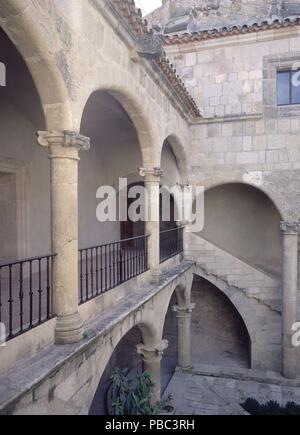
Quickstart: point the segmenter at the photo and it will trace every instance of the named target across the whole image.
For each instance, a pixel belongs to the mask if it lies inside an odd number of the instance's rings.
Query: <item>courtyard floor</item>
[[[300,379],[293,383],[289,381],[284,380],[274,373],[266,373],[249,370],[226,370],[216,367],[203,365],[195,368],[189,372],[176,372],[169,385],[165,393],[166,398],[170,393],[173,397],[174,415],[248,415],[240,405],[248,398],[254,398],[263,404],[273,399],[283,405],[290,401],[294,401],[300,405]],[[279,382],[283,383],[282,387]],[[245,380],[238,379],[239,377]]]

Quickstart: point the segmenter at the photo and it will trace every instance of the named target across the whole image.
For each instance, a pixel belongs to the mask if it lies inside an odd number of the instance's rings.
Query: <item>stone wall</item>
[[[298,48],[300,39],[300,33],[298,28],[261,32],[248,35],[232,36],[189,44],[166,46],[167,52],[192,92],[203,112],[203,120],[191,126],[191,151],[194,182],[208,187],[238,180],[255,186],[269,195],[276,205],[282,217],[297,220],[300,214],[299,188],[298,183],[300,162],[299,139],[299,106],[277,107],[276,94],[276,68],[290,68],[299,58]]]

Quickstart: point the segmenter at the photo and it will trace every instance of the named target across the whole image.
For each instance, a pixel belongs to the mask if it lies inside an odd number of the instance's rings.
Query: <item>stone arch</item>
[[[205,190],[204,199],[204,227],[199,236],[226,252],[254,267],[264,271],[272,275],[279,276],[281,271],[281,246],[280,223],[282,219],[282,213],[272,198],[262,189],[247,183],[232,182],[228,183],[220,183],[210,186]],[[264,243],[264,250],[260,250],[260,243]]]
[[[93,95],[99,92],[104,92],[112,96],[122,107],[133,124],[135,128],[137,135],[142,156],[143,166],[151,168],[157,166],[156,150],[154,134],[155,128],[151,123],[150,118],[145,111],[140,101],[124,87],[113,85],[100,86],[93,90],[87,95],[84,98],[81,103],[82,110],[81,111],[81,121],[83,116],[84,111]]]
[[[188,182],[188,166],[189,168],[188,158],[185,147],[184,148],[183,141],[174,133],[170,133],[165,139],[162,146],[160,154],[160,162],[162,162],[162,157],[165,144],[168,143],[172,150],[176,159],[179,170],[181,177],[181,182],[184,184]]]
[[[266,304],[254,298],[248,297],[243,290],[230,285],[220,278],[208,273],[198,265],[194,266],[194,275],[201,277],[212,284],[222,292],[229,300],[235,308],[241,317],[248,332],[250,340],[251,352],[251,369],[275,370],[279,370],[281,346],[280,345],[280,333],[281,317],[280,313],[272,309]],[[274,344],[274,338],[277,331],[278,338],[278,345]],[[274,332],[270,325],[279,330]]]
[[[237,175],[226,179],[219,180],[207,178],[203,183],[205,189],[205,193],[215,188],[220,187],[226,185],[239,184],[252,187],[265,194],[267,198],[271,201],[283,220],[284,220],[286,214],[285,209],[284,203],[276,192],[271,187],[267,187],[261,183],[254,179],[253,180],[249,179],[245,180],[245,176],[241,175]]]
[[[9,3],[5,1],[0,1],[0,26],[19,52],[27,66],[31,74],[42,103],[46,124],[47,130],[73,130],[72,115],[70,109],[68,92],[62,75],[55,60],[55,56],[49,52],[48,40],[43,33],[36,16],[35,6],[28,0],[22,2],[19,0],[11,0]]]
[[[79,237],[80,245],[84,247],[96,243],[102,244],[104,240],[107,244],[113,240],[120,240],[120,225],[118,221],[100,222],[95,218],[94,207],[94,195],[100,186],[108,185],[112,187],[116,187],[119,194],[119,179],[129,176],[128,184],[132,181],[144,181],[138,170],[145,165],[142,146],[138,135],[138,131],[130,115],[124,106],[125,94],[117,94],[112,92],[111,88],[101,87],[90,94],[85,103],[80,120],[80,133],[91,138],[92,145],[90,151],[81,156],[81,161],[79,167]],[[140,124],[140,128],[148,128]]]
[[[191,293],[193,274],[188,272],[181,276],[179,282],[177,282],[172,286],[170,290],[166,295],[164,302],[165,310],[162,314],[162,322],[163,324],[167,313],[167,311],[173,296],[176,296],[178,306],[182,308],[189,308],[191,301]]]
[[[93,406],[93,402],[97,394],[103,394],[101,382],[107,382],[109,375],[106,371],[119,348],[122,343],[122,341],[132,333],[140,333],[140,337],[144,345],[150,347],[158,342],[156,327],[148,320],[137,321],[135,324],[128,318],[121,326],[117,326],[118,334],[114,333],[107,336],[104,343],[99,343],[96,359],[96,363],[99,368],[92,380],[92,383],[89,387],[88,394],[87,407],[89,410]],[[131,351],[132,351],[134,346],[141,343],[137,342],[133,344]],[[111,348],[109,353],[106,348]],[[111,339],[113,335],[114,339]]]

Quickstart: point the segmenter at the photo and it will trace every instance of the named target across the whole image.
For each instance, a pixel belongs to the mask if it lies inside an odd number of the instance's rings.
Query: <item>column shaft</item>
[[[145,186],[147,191],[148,201],[148,214],[146,224],[146,234],[149,235],[148,250],[148,264],[150,271],[152,283],[158,282],[160,277],[160,177],[162,176],[162,172],[159,168],[149,169],[143,169],[140,171],[145,180]]]
[[[83,334],[83,323],[78,312],[78,173],[79,149],[89,149],[89,139],[72,132],[39,132],[38,141],[40,145],[49,147],[50,153],[49,157],[51,162],[51,232],[52,252],[56,255],[53,261],[52,272],[52,289],[53,311],[57,317],[56,332],[56,344],[67,344],[81,341]]]
[[[192,364],[191,361],[191,320],[192,312],[194,308],[194,304],[189,307],[183,307],[175,306],[173,310],[177,313],[178,327],[178,366],[185,369],[190,368]]]
[[[292,338],[294,333],[292,329],[293,324],[297,322],[297,291],[298,245],[298,232],[300,228],[300,224],[296,223],[287,223],[283,222],[281,226],[283,234],[283,274],[282,297],[283,306],[282,309],[282,373],[284,377],[291,379],[296,378],[297,372],[297,350],[292,343]]]
[[[163,340],[163,341],[155,346],[148,347],[143,344],[137,345],[137,352],[143,356],[144,371],[149,372],[153,384],[151,396],[151,403],[153,406],[161,400],[161,363],[163,352],[167,349],[169,344],[167,340]]]

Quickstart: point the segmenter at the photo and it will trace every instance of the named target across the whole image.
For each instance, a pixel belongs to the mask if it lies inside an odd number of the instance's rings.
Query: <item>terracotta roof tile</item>
[[[180,100],[188,110],[191,116],[196,117],[201,117],[200,111],[195,101],[190,94],[173,66],[167,58],[165,52],[153,61],[161,71],[174,90]],[[148,27],[147,21],[143,19],[141,10],[136,8],[134,0],[113,0],[113,4],[117,7],[119,11],[126,21],[129,27],[138,40],[141,37],[151,34],[152,32]]]
[[[237,35],[241,34],[245,34],[268,30],[285,28],[300,25],[300,16],[295,18],[286,18],[282,20],[278,19],[271,21],[263,21],[259,23],[248,24],[240,25],[241,26],[235,25],[217,29],[206,30],[197,32],[177,34],[165,36],[165,45],[175,45],[201,41]]]

